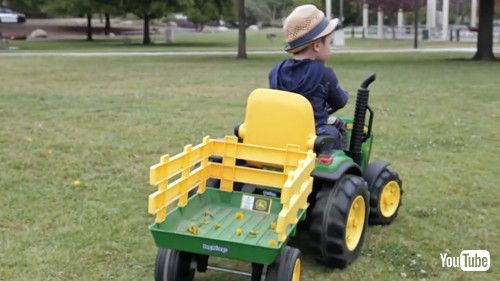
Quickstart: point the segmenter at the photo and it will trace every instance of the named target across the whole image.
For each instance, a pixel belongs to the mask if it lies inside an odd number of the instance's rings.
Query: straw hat
[[[284,50],[291,53],[295,53],[305,48],[310,43],[317,39],[330,34],[334,31],[340,21],[336,18],[329,21],[325,16],[323,12],[313,5],[307,4],[309,5],[302,5],[295,8],[290,15],[286,18],[283,29],[287,45]]]

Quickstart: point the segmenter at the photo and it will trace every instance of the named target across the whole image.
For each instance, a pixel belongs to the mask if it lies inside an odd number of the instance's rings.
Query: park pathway
[[[122,51],[118,52],[114,51],[105,52],[99,51],[64,51],[60,52],[48,51],[27,51],[10,50],[6,51],[0,51],[0,56],[8,57],[12,56],[17,57],[49,57],[53,56],[62,57],[100,57],[104,56],[108,57],[127,56],[226,56],[224,55],[233,56],[237,55],[235,51],[151,51],[147,52],[139,51]],[[408,53],[446,53],[450,52],[459,53],[472,53],[476,52],[476,48],[423,48],[419,49],[399,48],[393,49],[334,49],[333,54],[363,54]],[[267,51],[248,51],[247,55],[270,55],[285,54],[285,51],[275,51],[277,50]],[[494,48],[494,53],[500,53],[500,48]]]

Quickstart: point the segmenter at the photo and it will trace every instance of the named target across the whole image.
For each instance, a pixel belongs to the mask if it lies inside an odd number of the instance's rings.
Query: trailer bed
[[[225,192],[212,188],[207,188],[205,193],[195,195],[189,199],[189,203],[183,208],[174,207],[168,214],[168,219],[161,223],[151,225],[150,229],[157,245],[161,247],[174,249],[213,256],[217,256],[264,264],[272,263],[276,255],[280,253],[285,243],[279,241],[275,229],[279,211],[283,208],[278,198],[273,198],[239,192]],[[295,226],[289,228],[288,236],[292,236],[295,231]],[[306,215],[303,210],[298,217],[302,218]],[[260,201],[260,211],[258,205]],[[265,208],[266,204],[270,204]]]

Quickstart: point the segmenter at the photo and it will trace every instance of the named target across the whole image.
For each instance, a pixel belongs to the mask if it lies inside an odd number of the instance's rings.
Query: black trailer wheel
[[[191,266],[191,262],[193,258],[192,254],[184,252],[180,252],[176,250],[163,248],[159,248],[156,259],[155,272],[155,281],[192,281],[195,273],[195,269]]]
[[[311,248],[317,260],[321,263],[334,268],[344,268],[357,258],[362,247],[365,232],[367,224],[369,208],[368,202],[369,198],[367,183],[363,178],[352,175],[343,175],[335,184],[333,188],[323,187],[316,196],[316,202],[311,214],[310,236],[311,240]]]
[[[380,162],[375,161],[369,165],[365,173],[369,185],[370,197],[370,207],[369,224],[374,225],[387,225],[393,222],[398,213],[403,193],[402,185],[402,181],[397,173],[393,171],[386,165],[381,169],[377,167]]]
[[[300,281],[301,269],[302,263],[300,250],[292,247],[286,246],[282,253],[278,256],[274,262],[268,266],[266,274],[265,281]]]

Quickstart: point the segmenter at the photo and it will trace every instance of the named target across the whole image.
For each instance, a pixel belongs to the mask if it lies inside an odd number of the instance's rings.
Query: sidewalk
[[[234,51],[154,51],[146,52],[142,51],[138,52],[133,51],[109,52],[89,52],[81,51],[63,52],[21,51],[17,52],[10,51],[6,52],[0,52],[0,56],[7,57],[11,56],[16,57],[32,57],[36,56],[45,57],[55,56],[62,57],[103,57],[107,56],[111,57],[126,56],[222,56],[226,55],[230,56],[234,56],[238,53]],[[430,48],[414,49],[403,48],[399,49],[359,49],[355,50],[337,49],[333,50],[334,54],[379,54],[402,53],[445,53],[449,52],[458,53],[472,53],[476,52],[476,48]],[[276,51],[248,51],[247,55],[270,55],[287,54],[283,51]],[[500,47],[498,48],[494,48],[494,53],[500,53]]]

